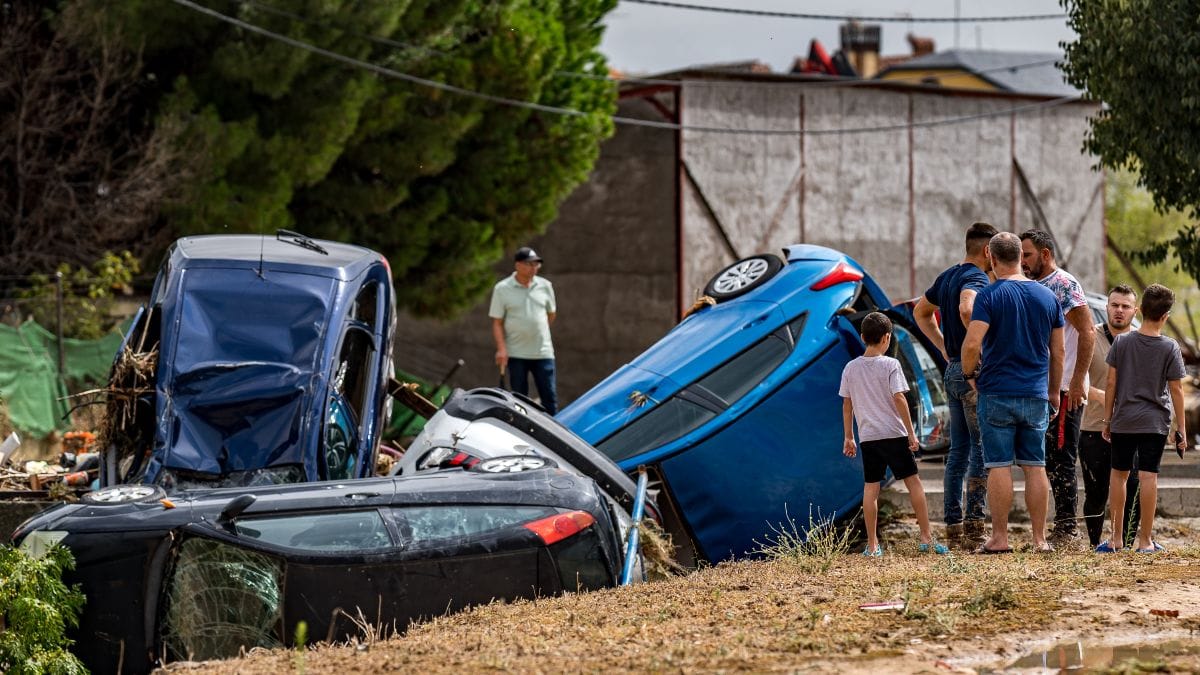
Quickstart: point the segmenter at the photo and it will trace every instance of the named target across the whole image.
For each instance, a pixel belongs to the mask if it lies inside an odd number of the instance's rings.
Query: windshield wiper
[[[317,252],[324,255],[328,255],[328,251],[318,244],[312,239],[306,236],[296,232],[284,229],[278,229],[276,234],[277,240],[295,244],[303,248]]]

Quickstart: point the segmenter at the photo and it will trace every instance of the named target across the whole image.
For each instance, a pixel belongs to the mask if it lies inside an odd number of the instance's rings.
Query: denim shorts
[[[982,394],[978,395],[978,417],[985,464],[987,469],[1009,466],[1015,464],[1023,466],[1045,466],[1045,435],[1049,420],[1049,404],[1046,399],[1038,397],[1024,397]]]

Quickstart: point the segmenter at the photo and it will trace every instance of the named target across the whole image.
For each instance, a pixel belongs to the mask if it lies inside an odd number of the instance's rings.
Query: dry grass
[[[816,571],[802,556],[716,565],[684,577],[624,588],[531,601],[489,605],[412,628],[407,635],[360,648],[325,647],[309,651],[304,660],[308,672],[471,672],[496,670],[530,672],[710,670],[793,670],[823,663],[832,670],[861,669],[875,657],[898,659],[915,644],[948,643],[993,649],[1011,643],[1016,636],[1085,626],[1115,633],[1161,625],[1144,613],[1108,613],[1103,602],[1087,607],[1063,599],[1089,593],[1120,594],[1193,577],[1200,562],[1200,549],[1179,547],[1167,556],[1099,556],[1081,551],[1048,555],[1020,552],[1006,556],[917,554],[915,537],[890,536],[883,559],[869,559],[852,553],[837,556],[824,572]],[[230,662],[205,664],[206,672],[243,673],[293,672],[294,654],[277,649]],[[904,611],[876,613],[859,610],[861,602],[905,600]],[[1200,622],[1190,608],[1169,626],[1180,631]]]

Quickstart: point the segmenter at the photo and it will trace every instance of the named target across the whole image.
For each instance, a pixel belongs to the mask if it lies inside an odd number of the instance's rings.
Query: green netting
[[[426,419],[412,410],[402,405],[396,404],[389,424],[384,433],[384,437],[390,439],[396,439],[408,436],[414,436],[423,429]],[[436,406],[440,408],[452,391],[451,387],[445,385],[436,387],[416,376],[402,371],[397,371],[395,377],[402,382],[414,382],[419,384],[418,392]]]
[[[98,383],[105,379],[121,342],[124,326],[97,340],[90,341],[67,338],[63,341],[65,369],[64,377],[59,377],[57,370],[57,349],[55,335],[31,320],[16,328],[0,323],[0,399],[6,407],[9,420],[15,428],[36,437],[43,437],[52,431],[69,429],[69,420],[65,418],[70,406],[66,399],[68,388],[64,380],[77,384]]]

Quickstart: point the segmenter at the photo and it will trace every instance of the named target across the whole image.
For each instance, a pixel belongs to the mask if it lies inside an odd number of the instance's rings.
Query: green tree
[[[69,550],[57,545],[38,558],[33,558],[12,546],[4,545],[0,547],[0,671],[14,675],[60,674],[65,675],[83,674],[87,672],[80,661],[67,650],[72,643],[65,635],[66,628],[77,626],[85,598],[77,588],[69,588],[62,582],[62,572],[74,568],[74,561]]]
[[[1180,209],[1193,218],[1200,216],[1200,110],[1200,33],[1195,32],[1200,16],[1200,3],[1195,0],[1063,0],[1072,27],[1079,39],[1067,44],[1064,68],[1069,82],[1106,104],[1092,120],[1084,148],[1098,156],[1105,166],[1116,169],[1127,167],[1136,172],[1138,185],[1148,188],[1158,212]],[[1158,244],[1137,253],[1146,262],[1162,262],[1170,251],[1176,254],[1176,266],[1200,281],[1200,238],[1194,225],[1186,225]]]
[[[420,77],[495,96],[584,111],[583,116],[569,116],[502,105],[382,76],[159,0],[79,0],[107,19],[111,34],[125,36],[129,49],[141,52],[148,75],[144,104],[157,115],[190,119],[182,138],[198,152],[203,175],[190,199],[168,213],[168,224],[179,234],[210,232],[270,232],[282,227],[377,248],[389,258],[401,305],[423,315],[448,316],[475,303],[493,283],[492,267],[505,249],[544,229],[570,191],[585,179],[598,154],[599,142],[611,133],[616,89],[609,81],[577,75],[606,74],[605,60],[597,50],[602,30],[600,20],[617,0],[399,0],[378,3],[353,0],[218,0],[203,4],[248,23],[340,54]]]

